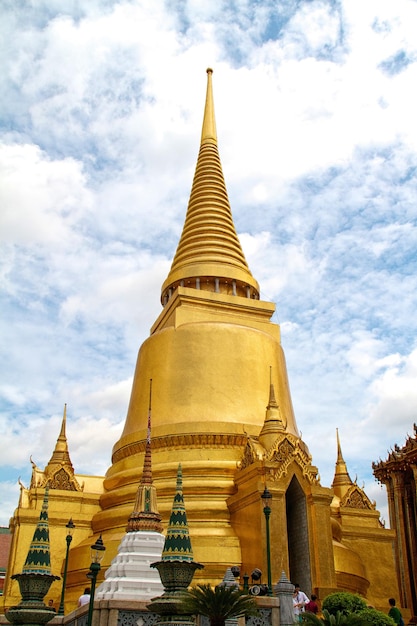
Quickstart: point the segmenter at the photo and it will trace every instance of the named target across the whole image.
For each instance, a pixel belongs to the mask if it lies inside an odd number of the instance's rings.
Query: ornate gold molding
[[[153,454],[158,450],[176,450],[179,448],[209,448],[214,447],[218,449],[222,447],[227,448],[233,447],[244,448],[248,437],[244,434],[196,433],[186,433],[184,434],[174,434],[152,438],[152,450]],[[113,453],[112,460],[113,464],[132,455],[144,453],[146,444],[146,438],[132,443],[122,447]]]
[[[278,436],[274,444],[269,450],[265,450],[256,438],[252,437],[248,437],[242,458],[238,464],[238,470],[243,470],[259,460],[261,460],[268,463],[268,473],[272,481],[278,481],[287,474],[290,465],[295,462],[301,470],[304,477],[312,484],[319,484],[318,469],[311,464],[311,457],[305,444],[301,439],[288,433],[284,433]]]

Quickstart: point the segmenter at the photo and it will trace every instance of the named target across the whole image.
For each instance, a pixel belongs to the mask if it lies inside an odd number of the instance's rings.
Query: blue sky
[[[325,1],[131,1],[91,0],[87,3],[37,0],[2,3],[2,58],[0,119],[1,363],[0,523],[7,524],[18,500],[18,477],[27,486],[31,476],[30,454],[41,468],[48,462],[58,434],[65,402],[68,406],[67,435],[76,472],[104,474],[125,419],[137,352],[160,310],[160,288],[168,272],[182,228],[199,146],[208,65],[214,68],[214,92],[220,153],[236,227],[252,272],[261,285],[261,298],[277,303],[274,321],[280,323],[297,423],[325,485],[331,485],[336,457],[336,427],[350,473],[387,519],[385,491],[373,479],[371,464],[396,443],[402,445],[417,418],[417,302],[416,249],[417,85],[416,2],[412,0]]]

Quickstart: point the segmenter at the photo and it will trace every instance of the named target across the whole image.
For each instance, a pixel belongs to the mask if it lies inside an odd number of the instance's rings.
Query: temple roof
[[[212,86],[212,69],[207,69],[207,89],[200,149],[184,226],[174,259],[169,274],[162,287],[161,303],[165,304],[178,285],[203,289],[203,284],[214,286],[212,291],[223,291],[219,284],[231,286],[234,281],[233,294],[258,299],[259,295],[259,285],[250,272],[239,241],[233,221],[218,150]]]
[[[391,476],[400,473],[413,477],[415,470],[415,466],[417,462],[417,424],[413,424],[413,435],[408,435],[404,446],[400,447],[397,443],[392,450],[388,453],[388,458],[384,461],[381,459],[377,462],[372,463],[373,472],[376,479],[382,483],[390,482]]]

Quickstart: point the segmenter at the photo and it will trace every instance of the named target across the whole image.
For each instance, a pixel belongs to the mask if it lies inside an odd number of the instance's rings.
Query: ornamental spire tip
[[[203,124],[201,138],[201,142],[202,144],[207,142],[217,144],[217,134],[215,118],[214,107],[212,83],[212,77],[213,71],[211,68],[207,68],[207,88]]]

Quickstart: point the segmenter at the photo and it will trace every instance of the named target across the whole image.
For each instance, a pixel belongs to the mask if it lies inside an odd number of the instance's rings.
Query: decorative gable
[[[273,446],[268,451],[263,447],[255,437],[248,437],[247,443],[241,460],[238,464],[238,469],[242,470],[254,463],[258,461],[268,462],[270,478],[275,481],[279,480],[287,474],[290,465],[294,462],[301,468],[303,476],[311,483],[319,483],[318,469],[311,464],[311,457],[307,447],[301,439],[289,433],[282,433],[277,438]]]
[[[57,489],[71,491],[81,491],[81,488],[74,476],[69,473],[66,468],[62,467],[50,475],[45,477],[45,485],[48,481],[50,489]]]
[[[376,505],[372,503],[365,493],[357,484],[353,484],[349,489],[340,502],[340,506],[348,508],[363,509],[374,510]]]
[[[302,471],[303,476],[311,483],[319,483],[318,468],[311,464],[311,456],[307,447],[301,439],[290,434],[286,433],[277,439],[275,443],[272,447],[266,454],[265,460],[275,463],[276,467],[271,470],[272,480],[279,480],[287,474],[290,465],[295,462]]]

